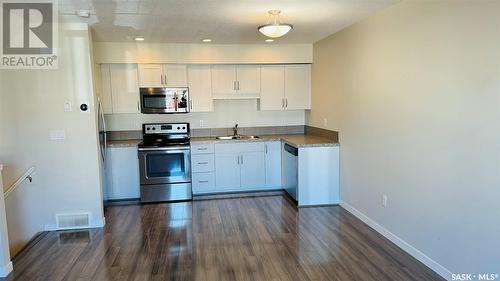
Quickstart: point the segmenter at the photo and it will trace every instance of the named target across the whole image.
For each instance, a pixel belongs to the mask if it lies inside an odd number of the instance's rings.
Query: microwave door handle
[[[175,91],[174,96],[175,112],[178,112],[178,101],[179,103],[178,97],[176,92]]]

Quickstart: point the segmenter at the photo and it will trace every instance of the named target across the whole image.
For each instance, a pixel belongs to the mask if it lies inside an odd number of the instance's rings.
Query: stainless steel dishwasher
[[[284,143],[283,148],[283,184],[286,191],[295,201],[297,201],[298,183],[298,148],[292,146],[288,144]]]

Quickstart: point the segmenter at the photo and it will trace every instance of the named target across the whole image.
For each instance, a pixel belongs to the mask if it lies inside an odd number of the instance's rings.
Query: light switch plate
[[[68,101],[64,103],[64,111],[67,112],[71,112],[72,110],[72,103],[69,101]]]
[[[66,135],[65,130],[50,130],[49,133],[49,139],[52,140],[64,140],[66,139]]]

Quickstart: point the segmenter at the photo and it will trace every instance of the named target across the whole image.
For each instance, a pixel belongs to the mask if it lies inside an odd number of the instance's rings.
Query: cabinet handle
[[[197,182],[201,183],[207,183],[210,181],[206,180],[201,180]]]
[[[203,165],[208,164],[208,162],[198,162],[198,164]]]
[[[284,103],[284,98],[282,98],[282,108],[285,108]]]
[[[205,147],[203,148],[197,148],[197,150],[201,151],[209,149]]]
[[[288,100],[289,99],[285,98],[285,108],[288,108]]]
[[[164,85],[163,74],[161,74],[161,85]]]
[[[167,82],[167,75],[166,74],[164,75],[165,79],[164,77],[165,87],[168,83]]]
[[[268,147],[266,143],[265,145],[265,154],[269,153],[268,152]]]
[[[239,92],[240,88],[240,81],[237,81],[237,89]]]
[[[191,98],[189,101],[189,107],[192,112],[193,106],[193,104]]]
[[[243,155],[241,155],[241,163],[243,166]]]
[[[137,101],[137,112],[140,112],[140,103],[141,102]]]
[[[237,91],[236,90],[236,81],[233,81],[233,90]]]
[[[238,155],[237,159],[237,163],[239,166],[240,162],[240,155]]]

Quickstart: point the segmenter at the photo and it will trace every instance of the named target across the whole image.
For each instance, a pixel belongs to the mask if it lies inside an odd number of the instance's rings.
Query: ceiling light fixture
[[[258,29],[261,33],[268,37],[275,38],[281,37],[288,33],[292,28],[293,30],[293,25],[285,23],[281,23],[279,18],[280,16],[281,11],[279,10],[271,10],[267,12],[270,14],[270,18],[271,20],[269,24],[259,26]]]
[[[266,39],[265,42],[274,42],[274,39]]]
[[[145,40],[144,37],[135,37],[135,41],[144,41]]]
[[[212,42],[212,40],[210,39],[203,39],[202,42],[207,43]]]

